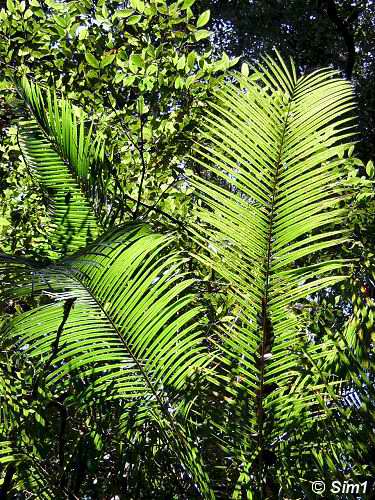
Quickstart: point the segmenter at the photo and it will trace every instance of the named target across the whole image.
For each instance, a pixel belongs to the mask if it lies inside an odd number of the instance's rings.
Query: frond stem
[[[270,219],[267,240],[267,252],[265,262],[265,288],[264,295],[262,299],[261,316],[262,338],[259,351],[258,367],[260,370],[260,385],[257,396],[257,405],[256,410],[258,433],[258,484],[260,489],[261,499],[263,498],[263,464],[264,432],[265,414],[263,404],[265,385],[264,381],[265,373],[265,355],[271,353],[272,345],[272,325],[269,316],[268,309],[270,282],[270,273],[272,258],[272,247],[273,229],[275,214],[275,206],[277,187],[278,183],[286,131],[287,129],[293,95],[291,95],[288,106],[281,136],[276,165],[272,190],[272,197],[270,211]]]

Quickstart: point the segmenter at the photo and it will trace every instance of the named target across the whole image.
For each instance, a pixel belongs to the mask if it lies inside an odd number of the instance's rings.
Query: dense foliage
[[[2,129],[9,127],[15,110],[10,111],[13,95],[11,88],[6,92],[13,78],[26,74],[43,85],[52,85],[82,108],[96,125],[97,130],[114,148],[108,159],[117,181],[108,186],[108,215],[117,221],[147,212],[156,204],[161,209],[182,218],[186,216],[189,204],[180,167],[181,158],[191,146],[202,105],[225,71],[236,62],[226,56],[213,60],[210,53],[209,32],[204,28],[209,19],[209,11],[195,17],[190,7],[194,2],[177,2],[167,7],[165,0],[146,2],[134,0],[125,4],[121,0],[60,2],[35,0],[30,2],[7,2],[7,8],[0,11],[0,83],[3,93],[0,108]],[[3,133],[1,147],[3,156],[0,167],[0,179],[2,190],[0,248],[20,254],[48,254],[48,240],[45,236],[46,214],[40,210],[41,194],[37,187],[30,184],[17,147],[16,129],[11,128],[9,133]]]
[[[134,498],[176,496],[271,498],[281,489],[288,497],[309,494],[313,480],[323,474],[329,482],[339,470],[345,479],[365,481],[368,470],[358,459],[368,423],[360,418],[372,387],[365,377],[362,354],[354,341],[362,327],[354,314],[342,323],[341,330],[315,335],[308,322],[312,296],[323,289],[328,291],[354,274],[352,260],[325,256],[327,250],[351,242],[346,201],[354,196],[346,172],[352,161],[350,144],[353,102],[350,85],[326,71],[297,79],[295,68],[269,59],[262,71],[221,88],[202,122],[201,141],[193,160],[207,170],[206,178],[196,175],[187,180],[199,201],[184,236],[198,246],[194,253],[178,241],[176,229],[136,222],[115,228],[102,209],[106,207],[106,143],[84,126],[85,115],[63,100],[24,79],[17,83],[26,118],[19,122],[19,142],[24,160],[45,192],[51,211],[51,243],[56,261],[39,265],[12,257],[2,257],[3,299],[34,301],[31,309],[3,322],[1,334],[5,356],[2,365],[1,463],[5,464],[2,492],[30,492],[38,497],[128,495]],[[199,297],[200,266],[214,272],[226,299],[226,316],[207,323],[212,312]],[[360,404],[348,401],[347,392],[354,389]],[[344,437],[344,431],[357,444],[353,448]]]
[[[235,498],[240,499],[317,498],[311,486],[316,479],[326,481],[325,498],[351,498],[347,491],[335,496],[329,491],[333,481],[367,484],[363,498],[371,498],[374,472],[374,205],[372,148],[364,139],[372,134],[367,112],[362,112],[357,135],[357,105],[351,84],[333,70],[308,71],[326,63],[340,50],[339,27],[351,33],[356,49],[353,62],[348,51],[339,65],[364,97],[370,87],[366,76],[361,83],[360,70],[371,71],[371,49],[365,64],[356,25],[370,29],[372,1],[365,10],[339,2],[290,2],[283,10],[266,2],[236,2],[243,15],[233,17],[228,8],[233,2],[213,2],[213,21],[204,0],[8,1],[0,5],[0,139],[0,498]],[[252,69],[246,62],[258,60],[260,51],[275,45],[289,50],[297,63],[267,56]],[[318,52],[313,41],[322,36],[336,41]],[[286,26],[281,31],[275,11],[284,14]],[[303,29],[311,23],[317,28],[315,39]],[[237,55],[244,55],[237,72],[227,71],[238,63]],[[335,18],[338,32],[327,29]],[[213,35],[206,30],[212,19]]]

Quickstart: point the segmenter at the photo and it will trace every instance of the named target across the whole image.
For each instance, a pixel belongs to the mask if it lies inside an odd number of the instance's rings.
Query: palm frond
[[[88,195],[90,191],[90,179],[98,170],[97,166],[102,162],[104,154],[104,142],[97,137],[93,137],[93,126],[86,132],[83,112],[74,108],[66,99],[57,99],[56,95],[47,90],[44,95],[39,87],[23,78],[18,84],[19,91],[33,119],[21,121],[19,125],[19,141],[25,161],[44,191],[49,204],[54,230],[51,239],[57,249],[64,254],[73,252],[95,239],[99,232],[99,217],[93,202]],[[98,174],[96,181],[99,186],[100,180]]]
[[[206,250],[206,257],[198,257],[211,267],[231,285],[230,300],[232,306],[233,324],[227,329],[227,322],[219,331],[218,345],[222,370],[227,373],[227,391],[237,404],[245,404],[252,452],[259,449],[255,467],[261,475],[265,464],[262,453],[279,441],[282,434],[302,422],[306,424],[322,411],[317,409],[331,398],[329,384],[320,371],[321,358],[325,356],[325,347],[312,344],[294,307],[319,290],[332,286],[346,277],[342,270],[347,263],[342,260],[319,262],[316,256],[323,249],[342,244],[349,239],[348,231],[341,228],[346,214],[341,202],[346,195],[340,167],[343,162],[342,153],[351,143],[345,143],[353,134],[350,128],[352,117],[347,114],[354,108],[352,90],[349,83],[337,77],[333,71],[323,70],[297,79],[294,65],[288,68],[281,58],[276,62],[268,57],[263,65],[249,78],[237,76],[239,85],[227,84],[219,90],[204,119],[203,138],[194,155],[195,161],[208,170],[211,179],[206,180],[196,177],[191,181],[202,201],[202,207],[197,209],[198,223],[195,227],[195,238]],[[302,258],[312,263],[301,266]]]
[[[161,432],[193,476],[202,491],[209,497],[210,488],[204,472],[199,463],[199,454],[179,423],[184,413],[182,409],[184,389],[192,376],[210,361],[203,345],[203,335],[199,320],[200,308],[195,303],[194,295],[190,290],[194,282],[182,269],[186,258],[171,249],[172,237],[154,233],[145,224],[122,230],[97,243],[83,255],[66,260],[64,265],[50,267],[41,272],[49,286],[46,290],[54,301],[17,316],[2,327],[1,337],[5,343],[18,344],[27,357],[33,361],[48,387],[62,386],[69,383],[69,376],[84,377],[87,388],[81,397],[87,401],[102,394],[125,402],[128,409],[122,420],[125,427],[135,421],[138,426],[147,418],[160,424]],[[35,271],[31,270],[20,278],[20,289],[26,293],[43,289],[41,283],[35,284]]]
[[[54,145],[61,157],[68,162],[71,172],[83,183],[87,183],[94,165],[104,160],[105,142],[95,131],[92,122],[88,130],[85,124],[87,120],[86,114],[77,106],[73,107],[70,101],[64,98],[58,98],[56,94],[48,89],[42,89],[36,84],[29,81],[24,77],[18,83],[18,89],[32,115],[38,124]]]

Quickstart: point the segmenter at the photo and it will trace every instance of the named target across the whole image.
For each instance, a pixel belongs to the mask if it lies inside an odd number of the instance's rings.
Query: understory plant
[[[315,498],[311,485],[314,480],[365,480],[368,472],[357,456],[372,427],[361,418],[371,387],[354,340],[361,321],[348,303],[340,329],[316,336],[311,327],[313,298],[350,281],[357,260],[335,257],[335,248],[350,247],[352,235],[348,218],[351,193],[347,178],[348,152],[353,142],[353,96],[351,86],[329,69],[298,77],[293,63],[267,58],[250,76],[238,75],[218,89],[201,122],[200,140],[192,157],[202,175],[186,174],[186,182],[193,190],[193,210],[184,228],[161,215],[158,222],[138,218],[114,227],[108,214],[106,193],[113,180],[108,164],[106,142],[77,107],[25,79],[16,82],[22,118],[18,121],[18,138],[25,164],[40,184],[52,221],[51,241],[56,257],[43,263],[2,255],[0,268],[2,301],[15,303],[19,312],[3,319],[1,328],[0,492],[15,498],[231,498],[243,499]],[[356,391],[360,404],[348,404],[348,390]],[[357,438],[358,449],[350,443]]]

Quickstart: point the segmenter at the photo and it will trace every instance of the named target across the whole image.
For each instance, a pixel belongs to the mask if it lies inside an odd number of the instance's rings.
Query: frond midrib
[[[269,226],[267,238],[267,246],[264,271],[264,295],[262,299],[261,318],[261,325],[262,331],[261,344],[259,350],[259,357],[257,361],[257,367],[259,371],[260,384],[258,396],[256,400],[256,409],[258,433],[258,444],[259,450],[263,450],[264,446],[264,409],[263,404],[265,380],[265,355],[270,353],[272,350],[271,340],[272,330],[269,308],[269,294],[271,285],[270,281],[271,277],[272,253],[273,247],[275,215],[277,202],[277,192],[278,188],[280,171],[290,112],[293,100],[293,95],[291,95],[288,102],[279,145],[271,194],[271,199],[269,217]],[[262,453],[260,451],[259,456],[259,460],[261,460]],[[262,468],[260,463],[259,472],[261,474]]]

